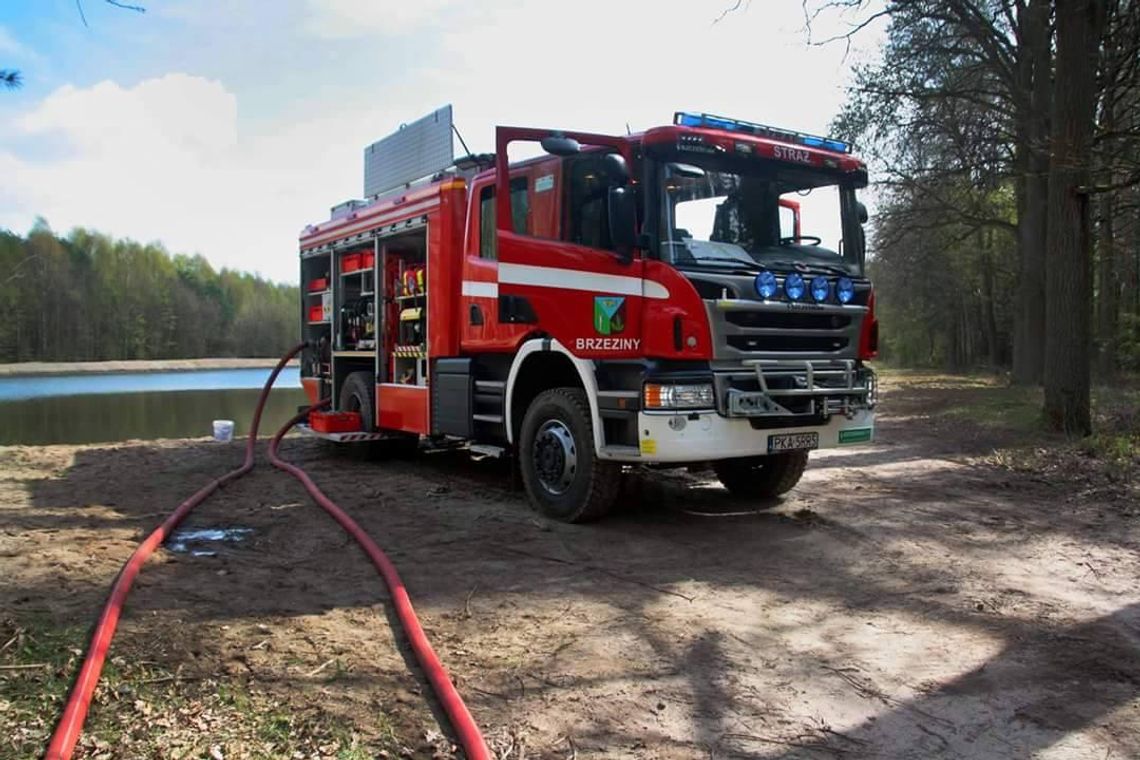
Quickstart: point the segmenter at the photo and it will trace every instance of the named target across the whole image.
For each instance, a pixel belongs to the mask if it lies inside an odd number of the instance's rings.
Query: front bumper
[[[849,415],[857,410],[873,408],[877,399],[877,380],[872,370],[851,360],[753,360],[744,362],[740,369],[716,372],[714,376],[715,393],[719,403],[718,412],[729,417],[767,418],[778,424],[785,421],[787,425],[821,424],[835,414]]]
[[[670,414],[640,412],[638,416],[639,432],[639,455],[636,461],[651,463],[673,463],[707,461],[769,454],[769,439],[774,435],[815,432],[819,434],[819,449],[870,442],[874,435],[874,412],[871,408],[853,412],[850,416],[834,416],[821,425],[763,429],[755,429],[748,419],[723,417],[714,411]]]
[[[770,454],[771,437],[801,433],[818,434],[818,449],[870,442],[873,438],[877,383],[872,369],[850,360],[760,360],[714,369],[712,378],[717,408],[690,410],[640,410],[637,414],[637,446],[605,451],[606,458],[653,463],[675,463],[726,459]],[[691,377],[668,378],[659,376],[654,381],[693,381]]]

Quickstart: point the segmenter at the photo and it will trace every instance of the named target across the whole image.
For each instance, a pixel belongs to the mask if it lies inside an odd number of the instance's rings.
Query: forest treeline
[[[838,136],[853,141],[869,161],[879,195],[870,266],[882,325],[882,358],[899,364],[934,366],[955,370],[981,366],[1008,369],[1015,383],[1045,386],[1045,417],[1053,427],[1077,434],[1090,432],[1090,367],[1107,380],[1120,369],[1140,370],[1140,0],[824,0],[806,5],[810,25],[823,14],[833,14],[850,23],[850,33],[812,44],[846,44],[875,22],[887,23],[886,40],[878,56],[856,65],[846,104],[833,125]]]
[[[201,256],[171,255],[159,245],[120,240],[79,228],[64,237],[57,236],[42,221],[25,237],[0,230],[0,362],[159,359],[216,357],[277,357],[296,341],[298,325],[298,288],[269,282],[256,276],[225,269],[217,271]]]

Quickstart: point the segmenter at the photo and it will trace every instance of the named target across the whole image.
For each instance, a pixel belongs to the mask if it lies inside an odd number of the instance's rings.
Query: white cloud
[[[284,176],[279,167],[296,166],[297,151],[278,156],[241,142],[237,135],[237,99],[219,82],[182,74],[173,74],[125,88],[111,81],[84,88],[64,86],[14,121],[5,143],[42,139],[62,142],[66,147],[35,160],[0,148],[0,172],[6,179],[7,192],[15,196],[0,203],[0,226],[24,229],[36,215],[42,215],[57,229],[86,226],[120,236],[162,241],[174,252],[205,252],[214,264],[256,270],[282,280],[295,277],[295,233],[304,217],[304,202],[279,216],[275,204],[290,196],[289,186],[297,177]]]
[[[35,54],[32,50],[17,40],[8,29],[0,25],[0,54],[10,59],[23,60],[38,60],[39,56]]]
[[[202,161],[210,161],[236,145],[236,99],[218,82],[181,74],[172,74],[158,79],[145,80],[129,90],[109,80],[81,90],[69,85],[52,93],[31,112],[17,120],[17,126],[27,134],[64,133],[90,159],[112,157],[122,160],[124,152],[133,152],[142,166],[150,163],[143,150],[166,157],[175,152]]]

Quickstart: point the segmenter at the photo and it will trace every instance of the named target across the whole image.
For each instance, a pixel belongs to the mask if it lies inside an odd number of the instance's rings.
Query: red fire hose
[[[262,412],[272,386],[284,366],[306,346],[303,342],[290,350],[275,366],[261,391],[254,413],[242,465],[208,484],[179,505],[134,551],[118,575],[93,633],[82,665],[45,755],[45,760],[70,760],[81,731],[124,604],[134,581],[146,561],[190,511],[223,486],[238,479],[253,469],[256,443]],[[289,429],[306,416],[306,412],[297,416],[275,434],[270,452],[274,465],[296,476],[319,503],[361,544],[383,576],[390,589],[399,617],[406,630],[416,655],[452,724],[469,758],[480,760],[491,757],[477,727],[425,636],[394,566],[356,523],[319,491],[302,470],[279,459],[275,452],[281,439]]]
[[[422,629],[404,585],[394,565],[379,547],[355,521],[325,495],[302,469],[281,459],[278,455],[278,448],[282,438],[292,427],[307,416],[306,412],[297,415],[276,433],[269,446],[269,458],[274,466],[290,474],[302,484],[314,501],[331,515],[360,545],[381,575],[391,594],[393,606],[403,627],[416,658],[428,679],[456,734],[469,760],[488,760],[492,758],[479,729]]]

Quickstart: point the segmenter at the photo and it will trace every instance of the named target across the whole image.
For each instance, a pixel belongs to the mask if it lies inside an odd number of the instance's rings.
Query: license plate
[[[796,433],[772,435],[769,437],[768,448],[769,453],[813,449],[817,449],[819,445],[819,435],[816,431],[807,433]]]

